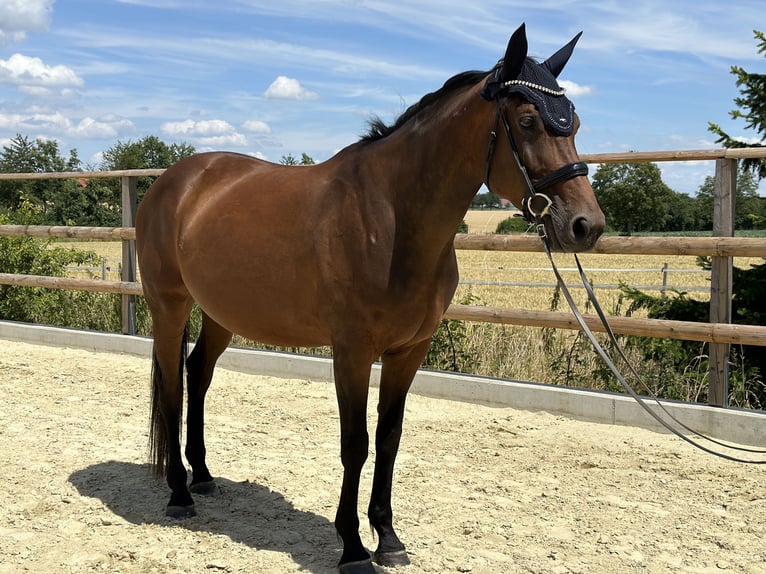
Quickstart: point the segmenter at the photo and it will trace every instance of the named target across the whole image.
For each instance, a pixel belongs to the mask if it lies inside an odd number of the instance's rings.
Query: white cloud
[[[235,146],[247,146],[247,138],[241,134],[230,124],[223,120],[205,120],[199,121],[185,120],[178,122],[165,122],[160,128],[163,133],[169,136],[187,138],[199,145],[212,147]]]
[[[735,136],[733,139],[739,142],[749,145],[753,145],[757,146],[764,145],[765,141],[761,138],[756,136],[748,136],[750,137],[742,136]]]
[[[265,95],[267,98],[274,99],[309,100],[319,98],[318,94],[303,87],[297,79],[289,78],[285,76],[278,76],[266,90]]]
[[[79,122],[74,122],[59,112],[52,113],[6,114],[0,114],[0,129],[7,130],[12,130],[19,133],[33,133],[34,137],[51,138],[63,137],[76,139],[81,138],[103,139],[114,138],[134,130],[134,124],[127,119],[111,115],[96,119],[89,117],[82,118]]]
[[[55,0],[1,0],[0,5],[0,44],[6,44],[11,41],[23,40],[29,30],[46,30]]]
[[[71,137],[89,139],[104,139],[117,137],[123,133],[127,133],[134,130],[134,124],[129,120],[114,116],[107,116],[100,119],[95,119],[87,117],[82,119],[77,125],[70,128],[67,135]]]
[[[234,132],[235,128],[228,123],[222,120],[205,120],[201,121],[187,120],[177,122],[167,122],[161,125],[161,130],[168,135],[176,136],[180,135],[185,136],[201,136],[220,135]]]
[[[104,151],[100,150],[91,155],[90,160],[90,165],[95,166],[99,166],[103,164],[104,158]]]
[[[78,87],[84,84],[83,80],[71,69],[63,65],[51,66],[47,65],[39,58],[26,56],[16,53],[6,60],[0,60],[0,84],[4,83],[21,86],[29,90],[30,87],[44,87],[48,88],[59,87]]]
[[[201,137],[197,138],[193,142],[201,146],[206,146],[207,148],[220,149],[231,147],[243,147],[248,145],[248,139],[242,134],[235,133],[219,136]]]
[[[41,86],[33,86],[26,85],[22,86],[19,86],[19,91],[27,95],[39,98],[49,99],[54,98],[58,98],[73,99],[78,98],[81,94],[76,90],[69,88],[52,88]]]
[[[566,95],[570,97],[580,97],[593,95],[596,91],[590,86],[580,85],[574,82],[567,80],[559,80],[558,82],[562,88],[566,89]]]
[[[242,126],[243,129],[250,132],[260,134],[270,134],[272,130],[270,126],[265,122],[257,120],[247,120]]]

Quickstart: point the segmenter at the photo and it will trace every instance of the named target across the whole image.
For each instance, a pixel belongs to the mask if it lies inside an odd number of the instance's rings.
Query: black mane
[[[442,88],[426,95],[418,102],[412,105],[397,118],[393,124],[389,125],[385,124],[379,117],[375,116],[370,119],[368,132],[360,138],[360,142],[373,142],[386,137],[400,128],[421,111],[434,103],[445,95],[463,87],[474,85],[488,74],[488,72],[478,71],[467,71],[456,75],[446,81]]]

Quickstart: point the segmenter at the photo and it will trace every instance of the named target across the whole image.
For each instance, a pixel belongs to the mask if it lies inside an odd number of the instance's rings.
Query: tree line
[[[82,178],[27,180],[0,180],[0,213],[14,213],[25,202],[31,203],[37,210],[39,223],[51,225],[119,226],[121,222],[121,185],[119,179],[88,178],[84,172]],[[83,165],[75,149],[66,157],[61,153],[58,142],[54,140],[31,139],[18,133],[0,152],[0,173],[81,172],[93,170]],[[166,168],[181,159],[195,153],[194,147],[186,144],[168,144],[153,136],[148,136],[136,142],[119,142],[105,151],[99,169],[104,171],[134,169],[157,169]],[[154,178],[140,178],[138,183],[139,195],[145,193]]]
[[[0,214],[14,215],[26,202],[35,207],[36,223],[47,225],[74,225],[112,227],[121,225],[121,184],[117,178],[88,178],[86,172],[95,170],[94,166],[86,166],[80,159],[75,148],[65,157],[56,140],[33,139],[18,133],[0,152],[0,173],[84,172],[82,178],[29,180],[0,180]],[[182,159],[196,153],[194,146],[184,143],[167,143],[155,136],[147,136],[137,141],[118,142],[104,152],[98,171],[109,171],[139,169],[165,169]],[[309,165],[314,163],[314,159],[304,152],[299,159],[288,153],[279,162],[286,165]],[[137,184],[139,201],[156,177],[140,177]]]

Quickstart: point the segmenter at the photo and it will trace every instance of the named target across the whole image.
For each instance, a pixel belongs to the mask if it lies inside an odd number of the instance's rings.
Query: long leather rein
[[[596,351],[628,394],[653,418],[671,433],[700,450],[730,461],[753,464],[766,464],[766,460],[754,460],[722,452],[711,446],[706,446],[703,441],[720,448],[744,453],[766,455],[766,450],[755,449],[724,443],[695,431],[677,419],[649,389],[641,376],[626,357],[613,332],[576,254],[574,256],[582,283],[612,345],[620,359],[627,365],[630,372],[641,384],[647,393],[650,402],[658,408],[653,408],[640,396],[623,375],[590,329],[576,304],[555,263],[545,229],[543,218],[550,215],[550,208],[553,203],[549,196],[541,192],[557,183],[588,174],[588,166],[582,162],[570,163],[533,182],[523,163],[502,106],[501,97],[496,98],[497,110],[494,128],[490,134],[485,171],[485,185],[490,188],[489,178],[499,124],[502,124],[516,164],[524,180],[525,196],[522,201],[522,214],[529,223],[535,226],[559,286],[579,325]]]

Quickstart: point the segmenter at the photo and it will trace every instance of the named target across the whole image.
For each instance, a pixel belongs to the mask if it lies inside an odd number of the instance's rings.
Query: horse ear
[[[509,41],[503,63],[503,67],[500,76],[501,81],[504,82],[517,79],[520,73],[528,52],[528,44],[525,29],[525,25],[523,22],[520,27],[513,33]]]
[[[583,32],[581,30],[569,43],[559,50],[548,59],[543,64],[551,73],[554,77],[558,77],[571,56],[576,44]]]

